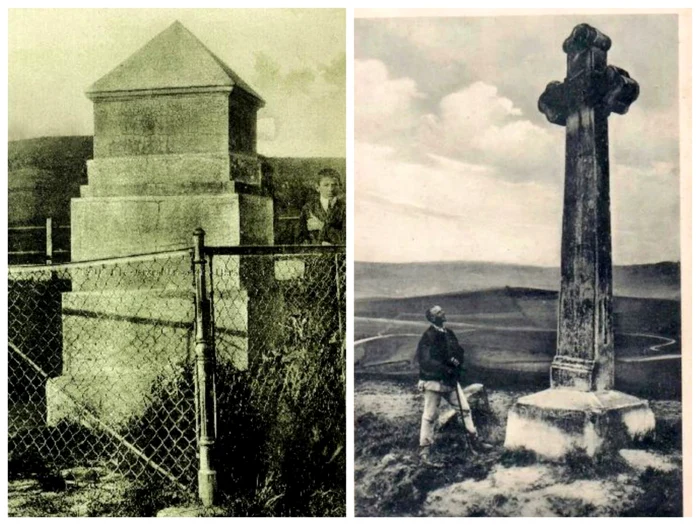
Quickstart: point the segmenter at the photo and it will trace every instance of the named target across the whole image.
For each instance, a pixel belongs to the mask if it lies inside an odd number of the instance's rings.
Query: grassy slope
[[[472,406],[477,425],[495,447],[489,452],[474,456],[464,454],[462,428],[457,424],[449,425],[437,434],[435,453],[448,465],[441,469],[426,468],[417,461],[418,436],[423,398],[412,384],[364,379],[355,382],[355,511],[358,516],[611,516],[679,516],[682,510],[680,401],[650,401],[657,420],[656,435],[639,446],[642,453],[669,467],[665,469],[629,464],[619,456],[611,454],[594,460],[571,454],[562,465],[543,464],[527,453],[506,451],[502,446],[508,411],[518,397],[533,392],[536,388],[490,389],[491,417],[485,418],[479,405]]]

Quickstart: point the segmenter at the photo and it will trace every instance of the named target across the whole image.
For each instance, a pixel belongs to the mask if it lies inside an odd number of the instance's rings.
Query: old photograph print
[[[355,20],[355,308],[354,312],[355,436],[355,511],[357,516],[681,516],[683,512],[681,273],[681,182],[688,174],[680,159],[679,41],[684,14],[558,14],[477,16],[396,11],[394,15],[362,10]]]
[[[346,512],[345,175],[345,9],[88,10],[16,9],[9,10],[8,309],[8,516],[344,516]]]

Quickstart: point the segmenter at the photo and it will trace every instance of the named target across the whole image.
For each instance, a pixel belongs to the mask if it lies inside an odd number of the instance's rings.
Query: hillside
[[[560,284],[559,267],[540,267],[497,263],[475,262],[404,263],[400,264],[355,262],[355,299],[378,297],[394,298],[424,296],[457,292],[468,292],[509,287],[558,291]],[[654,264],[615,266],[613,272],[614,293],[619,296],[676,299],[680,298],[680,262],[662,262]]]
[[[404,298],[360,299],[355,303],[355,373],[399,373],[411,378],[417,373],[412,362],[420,335],[426,327],[424,311],[434,304],[440,304],[446,311],[448,324],[455,332],[466,352],[467,366],[472,381],[505,386],[519,381],[545,388],[549,381],[549,369],[556,350],[557,320],[557,291],[521,288],[501,288],[487,290]],[[681,364],[680,301],[667,299],[616,296],[613,301],[613,328],[616,360],[616,384],[624,391],[653,398],[678,398],[681,391]]]
[[[79,196],[79,186],[87,183],[86,161],[93,157],[93,138],[89,136],[69,136],[65,137],[46,137],[8,142],[8,149],[8,216],[10,225],[43,224],[47,216],[53,217],[56,223],[69,224],[70,198]],[[276,242],[290,242],[288,238],[301,207],[315,192],[315,175],[321,168],[332,167],[340,173],[343,188],[345,179],[345,158],[281,158],[260,156],[273,167],[272,183],[269,190],[275,201],[277,220]]]
[[[440,304],[447,312],[448,322],[476,324],[486,326],[502,326],[556,330],[557,302],[557,291],[505,287],[496,289],[445,294],[436,294],[405,298],[357,299],[355,305],[355,317],[362,318],[416,321],[425,324],[424,313],[433,304]],[[632,333],[641,332],[679,339],[680,329],[680,301],[671,299],[616,296],[613,301],[614,327],[616,331]],[[356,328],[356,339],[363,336]]]

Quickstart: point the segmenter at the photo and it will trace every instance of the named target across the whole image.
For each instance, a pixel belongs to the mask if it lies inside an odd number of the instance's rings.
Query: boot
[[[426,467],[431,468],[443,468],[445,465],[441,462],[434,459],[430,453],[430,447],[424,446],[420,448],[419,456],[421,464]]]
[[[469,439],[470,449],[475,453],[482,453],[491,451],[493,449],[493,445],[490,444],[483,440],[477,433],[469,435]]]

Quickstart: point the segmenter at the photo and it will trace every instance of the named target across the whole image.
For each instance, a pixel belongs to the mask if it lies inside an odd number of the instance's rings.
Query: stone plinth
[[[92,260],[188,248],[191,244],[192,231],[199,226],[207,232],[207,244],[214,246],[229,246],[243,244],[271,244],[273,237],[273,212],[271,199],[254,195],[229,193],[216,195],[190,194],[162,196],[151,195],[73,199],[72,204],[72,252],[74,260]]]
[[[618,449],[632,441],[643,438],[653,432],[655,425],[654,415],[646,401],[618,391],[611,390],[587,392],[561,388],[550,389],[520,398],[509,413],[504,447],[511,449],[528,449],[546,458],[556,460],[564,458],[568,452],[581,451],[593,456],[609,448]]]

